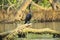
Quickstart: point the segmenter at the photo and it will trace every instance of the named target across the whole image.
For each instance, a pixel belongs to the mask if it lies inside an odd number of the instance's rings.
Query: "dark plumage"
[[[25,21],[25,23],[23,24],[30,23],[30,20],[32,16],[31,9],[31,5],[30,3],[28,7],[29,8],[29,12],[26,16]]]
[[[25,20],[25,24],[29,22],[30,22],[31,16],[32,18],[31,12],[29,12],[26,16]]]

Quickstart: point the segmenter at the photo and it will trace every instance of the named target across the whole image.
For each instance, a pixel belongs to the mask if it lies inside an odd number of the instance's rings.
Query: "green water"
[[[52,38],[52,34],[33,34],[29,33],[31,34],[27,34],[26,38],[17,38],[14,40],[60,40],[60,38]]]
[[[29,39],[23,38],[25,39],[21,38],[19,38],[15,40],[60,40],[59,38],[55,38],[49,39]]]
[[[53,35],[51,34],[35,34],[29,33],[31,34],[27,34],[27,38],[30,39],[43,39],[47,38],[48,39],[53,37]]]
[[[60,40],[60,38],[55,38],[51,37],[54,35],[50,34],[27,34],[26,38],[18,38],[15,40]],[[52,29],[60,32],[60,22],[44,22],[42,23],[32,23],[32,28],[38,29],[47,28],[51,28]]]

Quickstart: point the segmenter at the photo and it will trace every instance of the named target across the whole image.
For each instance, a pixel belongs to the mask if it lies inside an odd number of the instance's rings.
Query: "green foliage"
[[[23,0],[0,0],[0,6],[1,4],[0,8],[4,7],[2,8],[6,9],[13,4],[16,6],[12,6],[16,9],[19,7],[20,7],[21,3],[22,5]],[[8,7],[5,7],[6,4]],[[2,6],[3,3],[4,6]]]
[[[0,0],[0,6],[2,4],[2,0]]]
[[[9,4],[16,4],[17,2],[17,0],[7,0]]]
[[[39,2],[38,3],[40,6],[47,7],[47,8],[51,6],[48,0],[38,0]],[[32,0],[35,2],[36,2],[36,0]]]
[[[0,5],[5,4],[5,5],[9,3],[12,4],[18,3],[17,2],[17,0],[0,0]]]
[[[40,5],[44,7],[48,7],[46,8],[50,7],[50,4],[48,0],[42,0],[42,1],[38,3]]]

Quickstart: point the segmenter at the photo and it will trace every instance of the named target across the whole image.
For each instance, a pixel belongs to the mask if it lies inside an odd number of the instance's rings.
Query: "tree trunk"
[[[60,8],[58,4],[58,1],[56,0],[49,0],[50,3],[53,10],[56,10]]]
[[[21,20],[23,16],[23,10],[24,12],[27,7],[28,5],[29,7],[29,3],[30,4],[32,0],[25,0],[22,4],[22,5],[17,13],[15,17],[16,21],[17,19],[20,20]]]

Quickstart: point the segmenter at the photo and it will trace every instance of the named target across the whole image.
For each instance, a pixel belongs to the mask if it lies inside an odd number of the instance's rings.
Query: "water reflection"
[[[46,22],[40,23],[42,22],[38,23],[34,23],[32,24],[32,28],[40,28],[38,29],[45,28],[50,28],[56,30],[60,32],[60,22]]]

